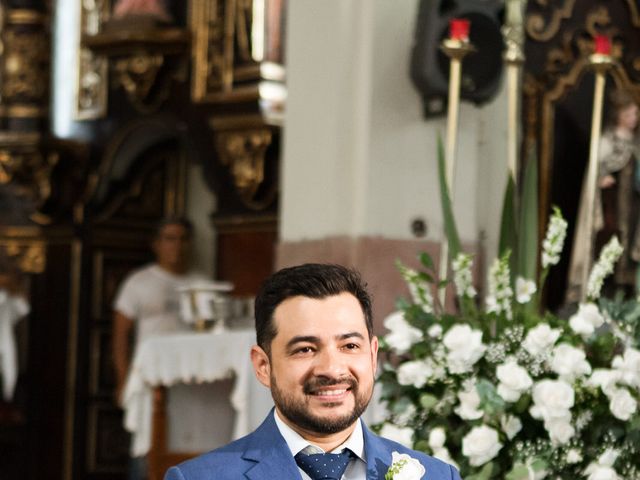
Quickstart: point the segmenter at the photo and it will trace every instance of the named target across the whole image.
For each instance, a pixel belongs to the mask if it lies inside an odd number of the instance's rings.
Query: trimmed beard
[[[339,384],[348,384],[354,399],[354,406],[351,412],[336,418],[326,418],[314,415],[310,412],[305,400],[298,401],[291,395],[280,389],[275,378],[272,373],[271,378],[271,391],[274,403],[278,409],[289,421],[305,430],[319,434],[333,434],[343,431],[353,424],[365,411],[370,401],[372,395],[367,395],[359,392],[358,383],[353,377],[338,379],[329,379],[324,376],[306,380],[303,387],[303,392],[306,396],[319,387],[329,386]],[[324,404],[329,407],[338,405],[339,403],[328,402]]]

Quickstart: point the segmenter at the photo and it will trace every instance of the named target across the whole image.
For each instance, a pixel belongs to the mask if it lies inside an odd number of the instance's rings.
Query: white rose
[[[500,421],[502,429],[507,436],[509,440],[513,439],[522,428],[522,423],[519,418],[511,415],[503,415]]]
[[[562,378],[572,380],[579,376],[591,374],[591,367],[586,358],[585,352],[566,343],[563,343],[556,346],[553,351],[553,356],[551,362],[551,369],[555,372]]]
[[[619,480],[620,478],[617,473],[612,467],[600,465],[595,463],[591,463],[584,472],[587,476],[587,480]]]
[[[384,325],[390,332],[385,336],[385,340],[394,351],[399,354],[407,353],[411,346],[423,339],[422,331],[410,325],[406,320],[403,312],[398,311],[388,315],[384,321]]]
[[[568,420],[563,418],[554,418],[545,420],[544,425],[549,434],[550,439],[554,445],[565,444],[574,436],[575,430]]]
[[[416,360],[403,363],[398,367],[397,374],[398,384],[406,386],[412,385],[416,388],[420,388],[424,386],[429,378],[432,376],[433,372],[425,362],[420,360]]]
[[[549,352],[559,337],[562,332],[558,329],[551,329],[548,324],[540,324],[529,331],[522,345],[525,350],[535,357]]]
[[[630,386],[640,388],[640,351],[632,348],[627,348],[622,357],[617,355],[614,359],[612,364],[613,368],[620,372],[622,381]]]
[[[422,478],[426,472],[424,466],[416,459],[407,454],[401,454],[394,451],[392,454],[392,465],[390,469],[393,469],[396,464],[400,465],[397,471],[394,472],[392,478],[395,480],[418,480]]]
[[[597,462],[599,465],[612,467],[619,456],[620,452],[616,449],[608,448],[598,457]]]
[[[407,427],[399,427],[390,423],[385,423],[381,429],[380,436],[384,437],[391,440],[395,441],[408,448],[413,448],[413,441],[414,429]]]
[[[599,387],[608,397],[616,388],[616,383],[622,378],[621,372],[616,370],[602,369],[595,369],[587,381],[587,385],[594,387]]]
[[[614,416],[619,419],[625,421],[629,420],[636,411],[637,407],[637,402],[626,388],[618,388],[613,390],[609,398],[610,398],[609,408]]]
[[[470,371],[472,367],[483,355],[487,347],[482,344],[482,332],[479,330],[472,330],[469,325],[454,325],[444,336],[443,343],[448,350],[447,358],[448,368],[451,373],[464,373]]]
[[[475,466],[480,466],[486,463],[497,455],[502,446],[499,441],[497,431],[487,426],[483,425],[474,427],[462,440],[462,451],[463,455],[469,458],[470,465]]]
[[[573,464],[581,462],[583,458],[582,454],[579,449],[573,448],[567,452],[566,458],[566,462],[569,464]]]
[[[531,415],[535,418],[544,420],[558,418],[566,419],[571,417],[570,410],[574,405],[575,395],[573,388],[569,384],[562,380],[553,380],[545,379],[534,384],[532,392],[532,397],[534,404],[530,409]]]
[[[428,445],[429,443],[430,448],[435,449],[444,447],[446,436],[445,430],[441,427],[436,427],[431,430],[429,434]]]
[[[411,402],[401,413],[394,416],[394,423],[400,426],[406,426],[409,422],[413,421],[416,414],[417,410],[416,406]]]
[[[518,276],[516,280],[515,291],[516,289],[516,299],[519,304],[524,304],[530,301],[533,295],[537,289],[535,282],[531,280],[528,280],[522,277]]]
[[[511,402],[515,402],[520,398],[521,394],[528,390],[532,386],[533,382],[531,378],[525,369],[517,364],[516,360],[509,360],[503,364],[498,366],[496,371],[497,377],[500,382],[497,388],[498,394],[506,401]]]
[[[430,327],[429,328],[427,332],[429,337],[434,338],[440,338],[442,335],[443,330],[441,325],[437,324],[435,324]]]
[[[570,326],[574,332],[583,336],[584,337],[588,337],[594,333],[595,329],[600,327],[605,321],[596,304],[589,302],[591,303],[581,303],[577,312],[569,318],[569,322]]]
[[[477,389],[472,385],[469,389],[458,392],[458,398],[460,402],[460,405],[454,409],[455,413],[463,419],[466,420],[473,420],[481,418],[483,415],[483,411],[478,409],[481,402]]]

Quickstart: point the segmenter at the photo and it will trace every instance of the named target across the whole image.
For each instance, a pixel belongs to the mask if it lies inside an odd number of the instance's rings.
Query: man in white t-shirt
[[[143,341],[152,336],[173,333],[189,329],[180,319],[179,288],[187,286],[196,282],[206,280],[204,275],[189,270],[188,261],[192,231],[191,223],[185,218],[175,217],[161,220],[152,243],[152,248],[156,258],[156,262],[142,267],[130,273],[119,288],[114,302],[113,333],[113,355],[116,377],[116,401],[121,404],[124,387],[135,348]],[[143,461],[134,462],[130,469],[135,470],[143,468]],[[130,478],[143,478],[136,474],[130,472]],[[131,333],[134,333],[133,349],[130,343]]]

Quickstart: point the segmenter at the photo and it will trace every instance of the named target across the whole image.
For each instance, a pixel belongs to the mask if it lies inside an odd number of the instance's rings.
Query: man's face
[[[357,299],[348,292],[320,299],[298,296],[287,299],[275,309],[273,316],[277,333],[272,342],[270,357],[257,346],[252,351],[252,357],[259,380],[271,389],[276,408],[285,422],[298,431],[320,434],[330,434],[340,432],[352,425],[365,409],[372,395],[377,360],[378,338],[369,339],[363,312]]]
[[[153,243],[153,248],[158,264],[172,270],[181,270],[186,266],[190,242],[190,238],[188,230],[182,224],[168,224],[163,227]]]
[[[639,114],[639,110],[637,105],[633,104],[620,110],[618,118],[618,125],[630,131],[635,130],[638,124]]]

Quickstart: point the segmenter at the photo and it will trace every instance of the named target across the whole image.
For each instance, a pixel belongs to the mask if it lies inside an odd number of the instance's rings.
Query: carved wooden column
[[[15,220],[24,223],[27,216],[38,221],[37,209],[46,201],[51,191],[49,175],[56,160],[55,156],[48,156],[41,147],[41,141],[46,128],[49,94],[49,48],[48,17],[43,5],[33,7],[40,2],[14,2],[0,3],[2,23],[0,37],[2,48],[0,58],[0,185],[6,193],[19,198],[22,203],[27,205]]]
[[[280,151],[280,139],[286,92],[284,85],[285,74],[282,44],[285,0],[225,0],[218,2],[193,2],[191,21],[192,35],[192,98],[195,102],[212,105],[209,125],[213,132],[214,153],[211,157],[212,169],[223,181],[218,209],[213,219],[217,234],[217,270],[220,277],[234,282],[236,295],[252,295],[274,266],[274,250],[278,229],[277,214],[278,166]]]

